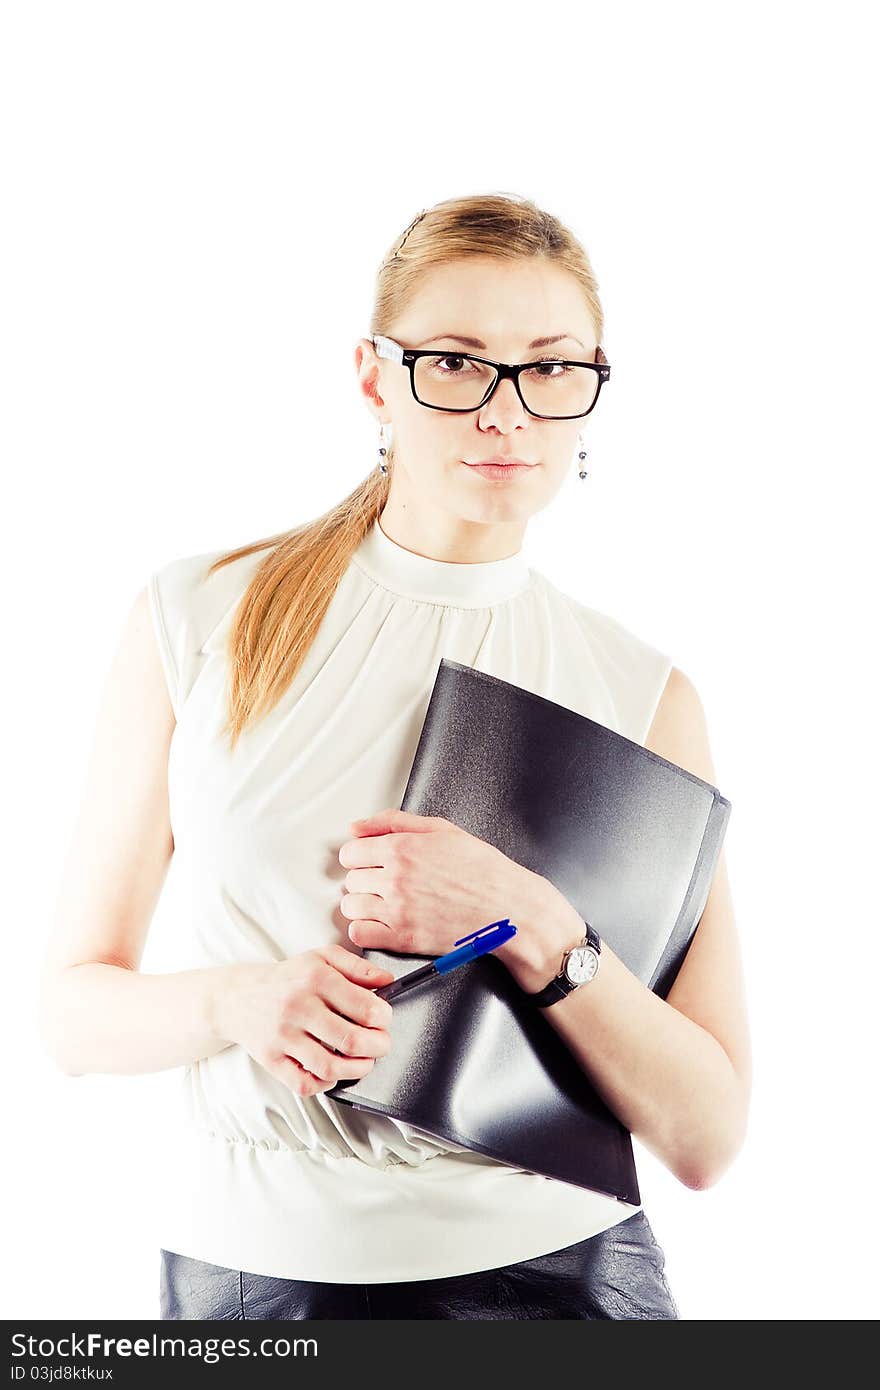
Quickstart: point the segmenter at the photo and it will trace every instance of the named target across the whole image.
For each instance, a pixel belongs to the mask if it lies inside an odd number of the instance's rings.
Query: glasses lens
[[[497,374],[492,367],[461,354],[441,354],[421,358],[416,361],[414,375],[416,394],[425,405],[451,410],[470,410],[478,408],[494,383]],[[536,414],[551,417],[577,416],[589,410],[596,398],[599,384],[598,374],[589,368],[546,359],[520,373],[520,386],[527,408]]]
[[[591,408],[596,398],[599,384],[599,374],[587,367],[549,360],[538,363],[522,372],[519,379],[522,396],[529,410],[539,415],[564,417],[582,414]]]
[[[447,354],[420,358],[416,361],[414,375],[416,394],[423,403],[445,409],[473,409],[479,405],[495,381],[496,373],[492,367],[459,354]]]

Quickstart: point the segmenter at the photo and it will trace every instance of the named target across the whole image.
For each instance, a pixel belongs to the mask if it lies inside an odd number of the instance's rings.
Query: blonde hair
[[[345,498],[318,519],[226,553],[213,562],[206,574],[260,550],[268,550],[240,600],[228,638],[229,679],[227,728],[233,749],[246,726],[272,710],[299,670],[353,554],[383,510],[388,496],[395,452],[392,442],[384,459],[390,471],[384,475],[376,468]],[[506,260],[544,258],[567,270],[579,283],[600,344],[605,324],[589,257],[572,233],[555,217],[527,199],[504,193],[449,198],[418,214],[385,255],[378,271],[369,333],[393,336],[393,326],[431,269],[470,256],[492,256]]]

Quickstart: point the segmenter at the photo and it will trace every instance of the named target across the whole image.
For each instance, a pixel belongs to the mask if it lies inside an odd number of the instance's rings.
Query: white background
[[[379,259],[416,212],[446,197],[477,192],[518,192],[559,215],[584,242],[599,279],[613,379],[589,424],[590,478],[571,480],[526,535],[532,562],[563,588],[667,651],[696,684],[707,711],[719,785],[734,805],[726,843],[749,989],[756,1080],[747,1147],[714,1189],[691,1192],[638,1146],[642,1193],[684,1319],[834,1319],[875,1317],[877,680],[875,674],[878,427],[875,59],[866,4],[585,4],[320,8],[268,3],[7,3],[0,19],[3,221],[2,291],[5,836],[3,1307],[7,1318],[157,1317],[155,1135],[171,1123],[178,1075],[64,1077],[42,1053],[35,1026],[36,981],[59,872],[79,803],[101,688],[130,605],[152,571],[175,557],[243,543],[318,516],[375,466],[376,430],[356,391],[353,345],[366,328]],[[175,929],[173,864],[143,965]]]

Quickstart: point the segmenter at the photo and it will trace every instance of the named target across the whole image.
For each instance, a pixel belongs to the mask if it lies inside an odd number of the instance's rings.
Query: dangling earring
[[[391,425],[383,422],[380,426],[380,443],[378,451],[380,458],[379,468],[383,475],[387,475],[388,469],[386,461],[387,450],[387,446],[390,442],[391,432]]]
[[[579,433],[578,440],[580,447],[578,458],[582,461],[586,460],[587,454],[583,447],[585,441],[583,435]],[[587,477],[587,472],[582,463],[579,473],[579,478],[582,480]]]

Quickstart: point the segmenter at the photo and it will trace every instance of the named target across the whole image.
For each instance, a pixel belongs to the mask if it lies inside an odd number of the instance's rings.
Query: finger
[[[387,871],[378,865],[368,867],[350,868],[341,886],[343,893],[368,893],[381,897],[384,885],[387,889],[388,879]]]
[[[362,988],[337,972],[330,974],[318,984],[316,998],[331,1011],[347,1020],[366,1029],[386,1028],[390,1022],[393,1012],[390,1002],[379,997],[374,991]],[[320,1036],[324,1036],[323,1028],[314,1028],[309,1024],[309,1028]],[[334,1046],[339,1046],[336,1034],[327,1040]]]
[[[358,917],[367,920],[375,920],[385,927],[387,932],[391,930],[390,924],[382,921],[388,909],[388,902],[378,894],[362,892],[358,893],[348,893],[340,900],[340,912],[351,921]]]
[[[298,1059],[290,1055],[283,1055],[269,1068],[297,1094],[303,1096],[312,1095],[331,1088],[340,1079],[360,1078],[368,1074],[375,1064],[374,1058],[358,1059],[340,1057],[336,1060],[333,1077],[322,1079],[304,1067]]]
[[[395,978],[393,972],[377,963],[366,960],[340,943],[332,943],[324,952],[325,960],[353,981],[368,988],[376,988]]]
[[[333,1070],[333,1054],[318,1038],[305,1030],[296,1034],[291,1044],[292,1051],[287,1055],[302,1068],[306,1075],[322,1083],[331,1082],[335,1077]]]
[[[433,816],[424,816],[397,808],[385,808],[366,817],[350,822],[351,826],[359,831],[372,834],[381,829],[387,832],[404,831],[426,832],[451,823],[446,818]]]
[[[378,1026],[363,1026],[328,1007],[315,1026],[314,1037],[322,1043],[329,1054],[340,1054],[351,1059],[377,1058],[387,1054],[391,1046],[390,1032]]]
[[[338,856],[340,864],[346,868],[373,867],[386,867],[389,854],[391,837],[387,835],[372,835],[347,841],[341,846]]]
[[[321,1081],[305,1069],[297,1059],[289,1055],[282,1055],[270,1064],[268,1069],[288,1086],[291,1091],[298,1095],[314,1094],[322,1085]]]
[[[374,949],[400,954],[413,953],[414,949],[411,937],[385,923],[369,917],[356,917],[350,923],[348,930],[349,939],[355,944],[365,949]]]

